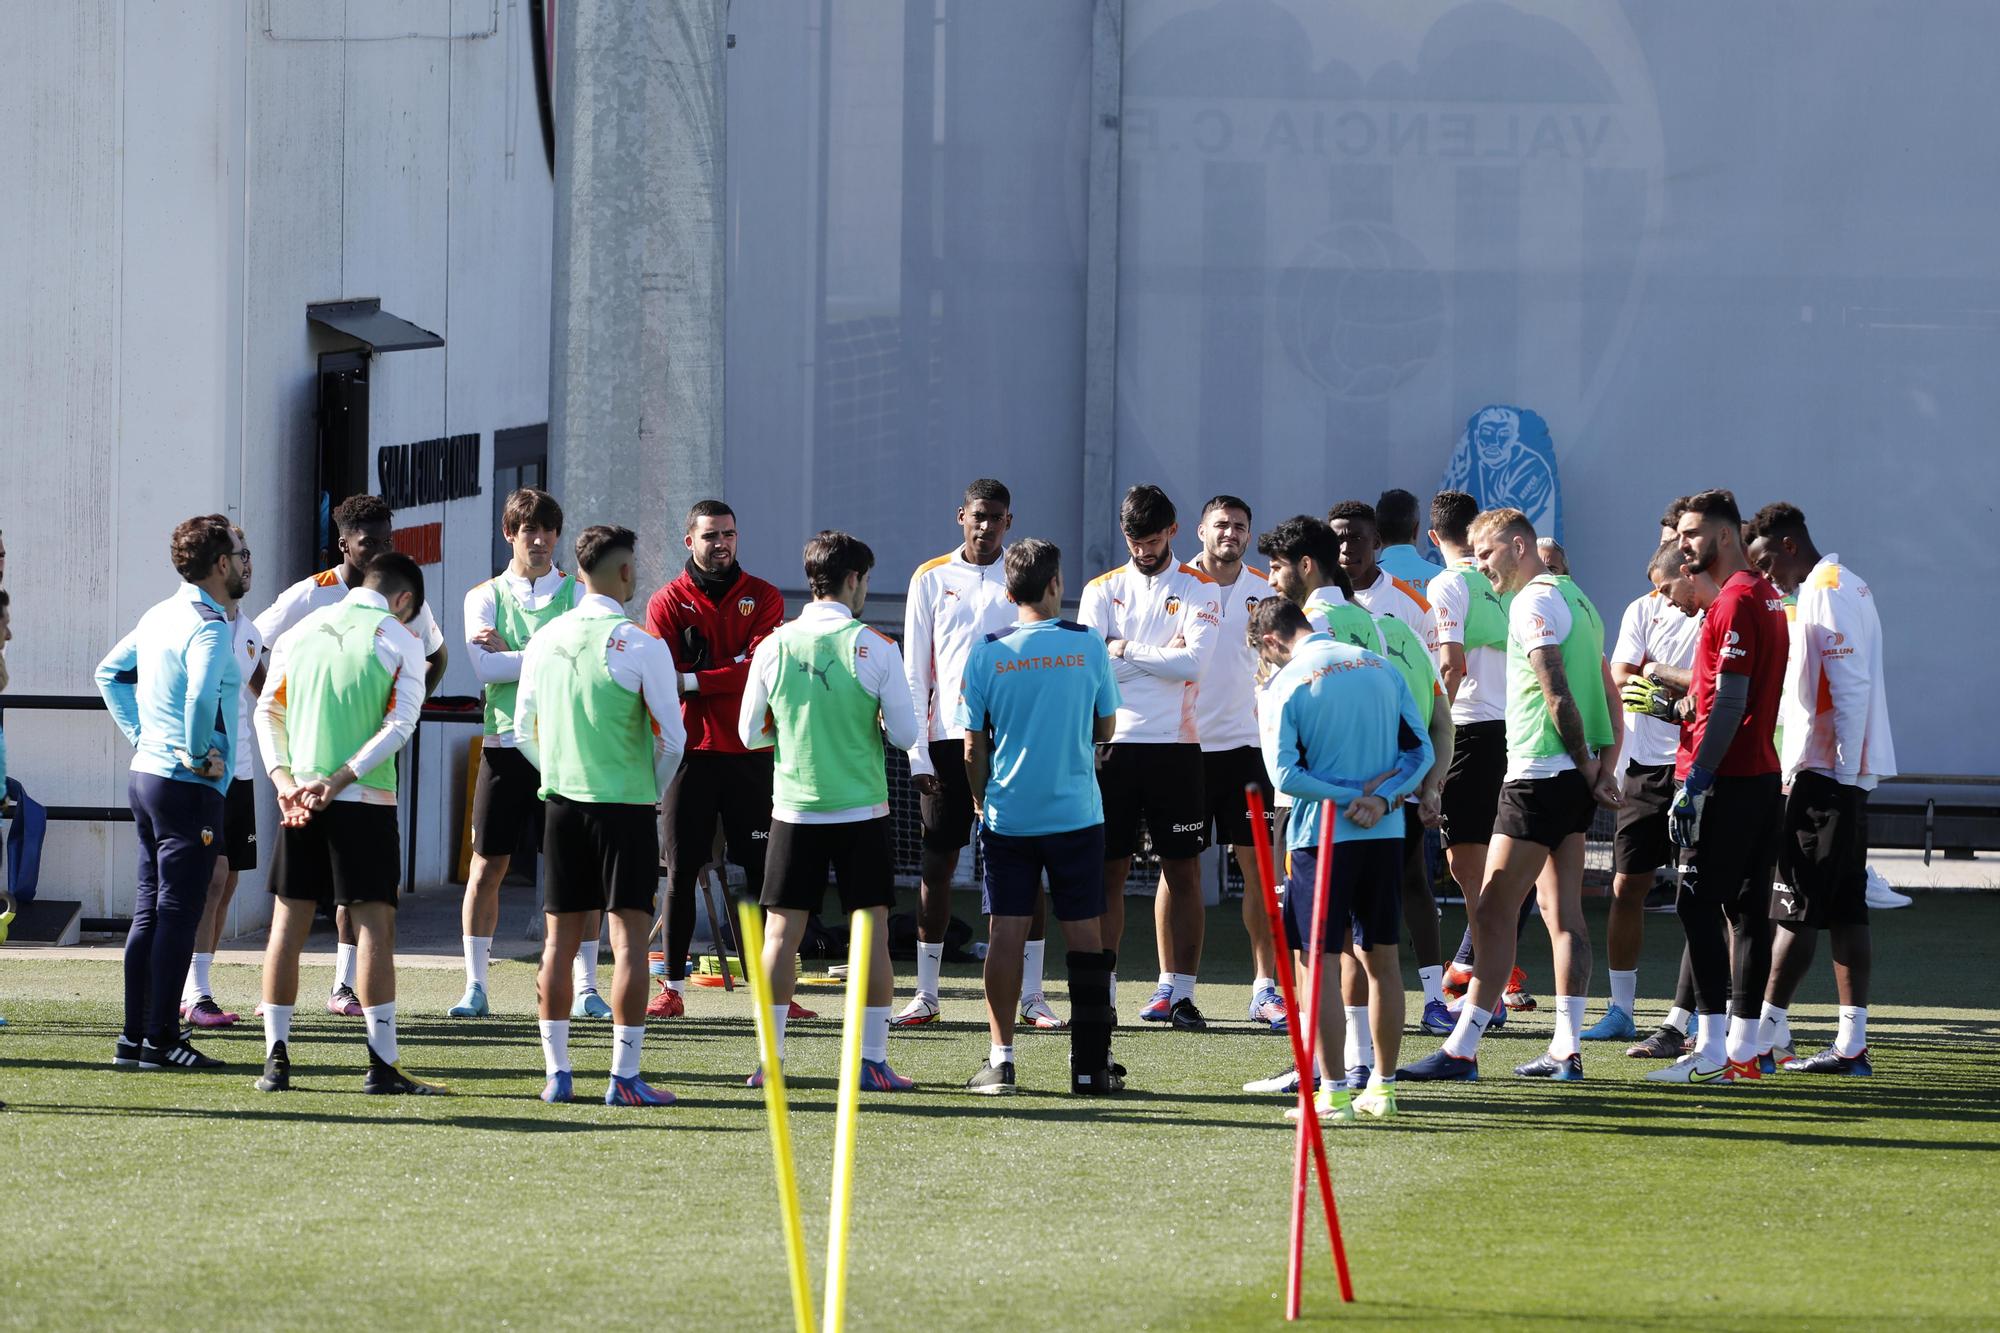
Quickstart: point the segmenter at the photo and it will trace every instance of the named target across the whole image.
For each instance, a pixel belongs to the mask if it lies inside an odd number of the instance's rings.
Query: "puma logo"
[[[321,623],[318,628],[319,632],[326,634],[335,638],[337,646],[344,651],[344,642],[345,636],[353,627],[343,628],[337,628],[329,623]]]
[[[582,648],[567,649],[551,643],[550,650],[568,662],[573,673],[580,669],[579,664]]]
[[[1410,669],[1414,666],[1407,657],[1405,646],[1400,640],[1392,645],[1385,645],[1386,655],[1394,658],[1401,662],[1406,669]]]
[[[811,677],[817,679],[822,686],[830,692],[831,687],[828,678],[829,667],[820,667],[816,668],[806,661],[800,661],[797,669]]]

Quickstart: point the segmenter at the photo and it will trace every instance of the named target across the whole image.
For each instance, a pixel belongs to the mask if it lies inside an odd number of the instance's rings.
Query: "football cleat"
[[[1789,1044],[1779,1044],[1757,1055],[1757,1062],[1761,1075],[1773,1075],[1786,1064],[1796,1058],[1795,1048]]]
[[[551,1104],[559,1104],[571,1102],[574,1098],[573,1081],[573,1071],[563,1070],[548,1074],[544,1087],[539,1096],[542,1101]]]
[[[1537,1006],[1536,998],[1527,990],[1525,971],[1515,966],[1510,975],[1503,997],[1504,1007],[1525,1012],[1535,1010]]]
[[[1558,1058],[1546,1052],[1535,1060],[1515,1068],[1514,1072],[1518,1077],[1546,1079],[1553,1081],[1581,1081],[1583,1077],[1580,1053]]]
[[[1015,1065],[1010,1061],[996,1066],[990,1063],[983,1064],[981,1069],[965,1084],[967,1091],[977,1094],[990,1096],[1011,1095],[1016,1091]]]
[[[1175,1006],[1170,985],[1160,984],[1140,1011],[1140,1016],[1143,1021],[1159,1023],[1172,1022]]]
[[[1446,967],[1442,981],[1443,993],[1448,1000],[1457,1000],[1463,997],[1473,977],[1473,969],[1469,966],[1454,962]]]
[[[764,1069],[760,1064],[745,1080],[746,1088],[760,1089],[765,1086]]]
[[[1205,1018],[1195,1005],[1191,998],[1184,998],[1174,1003],[1169,1015],[1172,1028],[1177,1031],[1198,1032],[1206,1031],[1208,1026]]]
[[[267,1057],[263,1072],[253,1085],[256,1091],[266,1093],[290,1091],[288,1050],[286,1042],[280,1041],[274,1044]]]
[[[1072,1070],[1071,1079],[1071,1093],[1078,1095],[1109,1095],[1125,1091],[1125,1069],[1120,1065],[1114,1064],[1108,1068],[1088,1073]]]
[[[168,1045],[162,1046],[149,1039],[142,1042],[137,1068],[153,1071],[171,1070],[180,1071],[194,1071],[221,1068],[225,1062],[201,1053],[182,1036]]]
[[[1019,1021],[1037,1030],[1048,1031],[1065,1030],[1068,1024],[1051,1009],[1042,993],[1038,992],[1022,999],[1019,1010]]]
[[[1368,1065],[1359,1064],[1345,1068],[1344,1086],[1351,1092],[1357,1092],[1365,1089],[1373,1071]]]
[[[1865,897],[1867,908],[1878,910],[1890,910],[1908,907],[1914,902],[1912,897],[1897,890],[1871,865],[1867,867]]]
[[[1754,1056],[1744,1061],[1727,1061],[1726,1081],[1737,1082],[1760,1080],[1762,1076],[1758,1058]]]
[[[611,1008],[595,988],[586,988],[577,992],[572,1005],[571,1014],[572,1019],[582,1018],[599,1019],[611,1018],[612,1014]]]
[[[1296,1094],[1299,1082],[1297,1068],[1287,1068],[1279,1073],[1264,1079],[1250,1081],[1243,1085],[1243,1091],[1251,1093],[1267,1093]],[[1316,1073],[1313,1082],[1316,1091],[1321,1081]]]
[[[1374,1085],[1353,1098],[1352,1106],[1356,1116],[1366,1116],[1377,1119],[1393,1118],[1397,1112],[1394,1082]]]
[[[891,1028],[910,1028],[924,1025],[937,1021],[940,1015],[940,1006],[935,998],[916,995],[902,1011],[891,1019]]]
[[[1270,987],[1256,993],[1249,1005],[1249,1021],[1254,1024],[1262,1024],[1275,1034],[1286,1034],[1289,1030],[1287,1012],[1279,992]]]
[[[1355,1112],[1350,1093],[1344,1090],[1321,1089],[1314,1097],[1314,1106],[1316,1117],[1321,1124],[1351,1124],[1355,1122]],[[1285,1118],[1296,1122],[1300,1117],[1300,1108],[1295,1104],[1287,1108]]]
[[[674,1105],[676,1098],[669,1090],[652,1088],[637,1075],[621,1077],[613,1075],[609,1080],[603,1099],[605,1106],[653,1107]]]
[[[1687,1034],[1670,1024],[1662,1024],[1644,1039],[1627,1049],[1625,1053],[1628,1058],[1677,1060],[1687,1053],[1689,1047]]]
[[[115,1068],[134,1069],[139,1068],[143,1047],[142,1043],[131,1041],[121,1036],[115,1042],[112,1064]]]
[[[795,1000],[789,1002],[787,1014],[788,1021],[799,1021],[812,1020],[818,1018],[817,1012],[807,1009]]]
[[[874,1092],[895,1092],[908,1091],[914,1088],[914,1081],[895,1073],[885,1061],[863,1059],[861,1063],[860,1086],[862,1090]]]
[[[1439,1000],[1425,1002],[1419,1023],[1420,1029],[1433,1035],[1448,1036],[1455,1028],[1456,1020],[1447,1003]]]
[[[195,1028],[216,1028],[230,1026],[240,1021],[237,1013],[223,1010],[210,996],[204,995],[181,1008],[181,1017]]]
[[[490,1016],[490,1007],[484,984],[474,982],[468,984],[466,991],[457,1003],[446,1011],[447,1016],[461,1018]]]
[[[375,1095],[445,1095],[449,1089],[443,1084],[415,1078],[402,1071],[399,1064],[392,1064],[382,1060],[370,1049],[368,1070],[364,1080],[363,1093]]]
[[[683,1016],[685,1012],[685,1004],[683,995],[662,982],[661,990],[650,998],[646,1007],[646,1016],[653,1018],[671,1018]]]
[[[1689,1053],[1667,1067],[1648,1071],[1644,1076],[1647,1080],[1659,1083],[1685,1085],[1709,1085],[1729,1082],[1731,1066],[1727,1062],[1715,1063],[1707,1060],[1697,1053]]]
[[[330,993],[326,1002],[326,1009],[329,1014],[348,1017],[362,1017],[363,1008],[354,990],[345,984],[335,987]]]
[[[1787,1072],[1806,1074],[1824,1074],[1854,1076],[1872,1076],[1872,1065],[1868,1058],[1868,1047],[1851,1057],[1841,1055],[1830,1047],[1809,1057],[1788,1059],[1783,1066]]]
[[[1631,1014],[1616,1004],[1609,1007],[1601,1019],[1581,1033],[1581,1039],[1587,1041],[1633,1041],[1636,1037],[1636,1027]]]
[[[1410,1065],[1397,1069],[1398,1080],[1423,1081],[1476,1081],[1478,1077],[1477,1057],[1457,1058],[1440,1050]]]

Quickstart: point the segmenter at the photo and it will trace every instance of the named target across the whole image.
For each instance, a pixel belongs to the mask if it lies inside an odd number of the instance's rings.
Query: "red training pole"
[[[1321,1127],[1310,1110],[1311,1062],[1305,1039],[1296,1016],[1302,1013],[1297,1003],[1291,959],[1281,956],[1277,972],[1289,1015],[1295,1016],[1287,1024],[1302,1091],[1302,1128],[1309,1127],[1308,1141],[1316,1165],[1323,1208],[1328,1221],[1336,1270],[1342,1277],[1343,1299],[1353,1300]],[[1284,954],[1284,926],[1276,892],[1276,868],[1261,789],[1253,783],[1245,788],[1262,899],[1278,950]],[[1287,1298],[1287,1320],[1299,1318],[1302,1278],[1303,1218],[1293,1232],[1289,1254]],[[1295,1169],[1295,1186],[1302,1188]]]

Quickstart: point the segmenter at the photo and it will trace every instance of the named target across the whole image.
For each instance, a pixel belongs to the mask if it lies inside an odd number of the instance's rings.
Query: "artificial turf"
[[[246,1022],[200,1044],[232,1065],[220,1074],[125,1073],[108,1067],[121,981],[110,962],[19,962],[0,954],[0,1154],[0,1323],[10,1327],[785,1327],[790,1319],[763,1103],[741,1080],[754,1061],[746,995],[692,989],[689,1017],[651,1025],[644,1072],[682,1098],[666,1111],[602,1107],[607,1026],[579,1020],[571,1040],[586,1105],[544,1106],[528,966],[495,964],[491,1021],[436,1018],[460,989],[455,971],[406,968],[399,1003],[405,1067],[450,1082],[450,1099],[362,1097],[360,1022],[300,1009],[293,1042],[295,1092],[265,1097],[249,1088],[261,1057],[253,968],[217,968],[217,992]],[[2000,897],[1934,895],[1878,920],[1873,1079],[1774,1077],[1757,1086],[1687,1090],[1647,1085],[1620,1048],[1589,1046],[1583,1085],[1532,1084],[1509,1075],[1547,1041],[1548,1005],[1486,1041],[1478,1085],[1406,1086],[1397,1120],[1328,1132],[1359,1303],[1340,1308],[1322,1231],[1313,1231],[1305,1309],[1310,1322],[1758,1326],[1991,1325],[2000,1315],[1992,1221],[2000,1184],[2000,1010],[1985,1006]],[[946,1022],[892,1037],[891,1062],[920,1083],[916,1094],[863,1098],[849,1316],[854,1328],[1236,1328],[1279,1324],[1292,1137],[1281,1100],[1237,1090],[1287,1063],[1289,1044],[1243,1023],[1247,970],[1233,907],[1211,914],[1205,1036],[1136,1027],[1151,924],[1134,904],[1116,1048],[1134,1087],[1115,1101],[1063,1095],[1066,1038],[1019,1037],[1020,1095],[1003,1101],[956,1091],[986,1052],[972,968],[947,970]],[[802,992],[828,1018],[792,1026],[787,1061],[809,1245],[817,1268],[824,1252],[839,992]],[[1642,977],[1641,1021],[1659,1017],[1678,947],[1673,917],[1652,916]],[[1793,1014],[1802,1052],[1831,1035],[1831,983],[1824,960]],[[1546,995],[1547,937],[1531,925],[1522,958]],[[318,995],[327,972],[308,968],[302,995]],[[1438,1042],[1408,1037],[1405,1060]]]

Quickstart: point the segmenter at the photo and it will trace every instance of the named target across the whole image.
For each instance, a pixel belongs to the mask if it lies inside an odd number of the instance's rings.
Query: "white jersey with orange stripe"
[[[1111,641],[1125,641],[1123,656],[1114,654],[1114,672],[1122,697],[1115,724],[1113,742],[1197,743],[1201,740],[1197,717],[1199,686],[1219,642],[1220,607],[1217,587],[1205,574],[1169,556],[1150,577],[1130,563],[1095,578],[1083,589],[1078,620]]]
[[[1218,752],[1261,745],[1257,721],[1256,684],[1258,657],[1247,641],[1247,621],[1257,602],[1271,595],[1267,574],[1246,564],[1241,566],[1234,583],[1214,586],[1218,607],[1218,645],[1200,684],[1197,702],[1197,729],[1203,751]]]
[[[1017,620],[1017,607],[1006,597],[1004,556],[984,566],[967,561],[962,547],[918,566],[909,583],[902,650],[913,705],[920,729],[918,741],[909,751],[912,774],[933,774],[929,742],[963,737],[963,730],[956,725],[964,667],[973,646],[992,634],[1004,632]]]
[[[1437,633],[1430,603],[1420,591],[1409,583],[1378,567],[1376,580],[1367,588],[1356,587],[1353,600],[1377,617],[1388,616],[1401,621],[1417,633],[1427,652],[1435,658],[1437,647]]]

